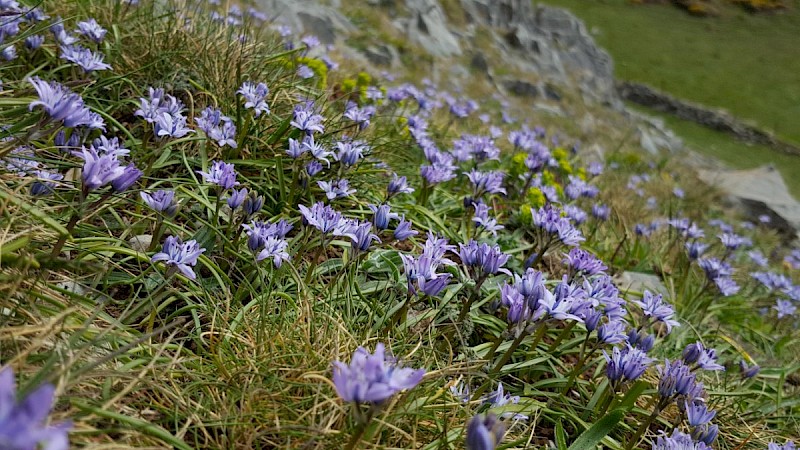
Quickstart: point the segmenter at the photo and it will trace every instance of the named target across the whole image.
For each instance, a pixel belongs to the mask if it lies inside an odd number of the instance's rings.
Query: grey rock
[[[561,101],[562,97],[559,91],[556,87],[549,83],[545,83],[543,88],[544,96],[549,100],[557,101]]]
[[[669,292],[659,276],[655,275],[637,272],[625,271],[615,277],[614,281],[620,291],[625,292],[630,290],[640,292],[647,290],[651,292],[665,295],[669,295]]]
[[[594,134],[598,126],[597,121],[592,114],[584,114],[579,123],[580,128],[581,132],[585,135],[590,135]]]
[[[743,170],[698,170],[698,174],[703,181],[718,188],[729,195],[730,199],[741,207],[754,218],[761,214],[767,214],[773,217],[779,217],[784,220],[772,220],[779,226],[783,222],[790,224],[794,231],[800,230],[800,203],[791,194],[778,170],[770,166],[764,166],[755,169]]]
[[[663,150],[670,152],[677,152],[683,148],[683,141],[675,135],[672,131],[667,129],[661,121],[650,121],[645,119],[644,123],[638,126],[638,130],[640,142],[640,146],[649,153],[654,155]]]
[[[397,51],[393,46],[381,44],[368,47],[362,52],[371,63],[377,66],[389,67],[393,66],[399,57]]]
[[[486,59],[482,53],[476,52],[472,57],[470,62],[470,66],[474,69],[482,73],[487,74],[489,69],[488,63]]]
[[[268,12],[272,15],[277,17],[278,22],[284,23],[296,31],[316,35],[323,44],[334,44],[338,35],[356,31],[355,26],[343,15],[333,7],[324,6],[313,0],[256,0],[256,4],[260,9]]]
[[[523,80],[507,80],[503,82],[503,87],[508,91],[513,94],[517,96],[524,97],[536,97],[539,95],[539,91],[538,87],[534,84]]]
[[[658,154],[659,148],[655,142],[651,134],[646,127],[639,127],[640,144],[641,148],[652,155]]]
[[[566,117],[567,113],[558,105],[553,105],[541,102],[535,102],[532,108],[534,111],[544,113],[553,116],[562,117]]]
[[[457,56],[463,53],[457,36],[453,33],[448,25],[447,19],[441,6],[437,0],[406,0],[406,5],[409,15],[406,19],[399,22],[409,40],[424,48],[427,52],[434,56],[442,57]]]
[[[146,252],[151,245],[153,236],[149,234],[144,234],[142,235],[138,235],[131,238],[128,241],[132,248],[138,252]]]

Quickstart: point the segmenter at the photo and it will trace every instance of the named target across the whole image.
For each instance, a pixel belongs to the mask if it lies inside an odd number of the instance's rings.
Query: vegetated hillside
[[[794,448],[786,441],[797,436],[797,251],[783,245],[768,216],[752,224],[726,211],[681,161],[632,150],[623,130],[602,127],[621,119],[562,86],[563,109],[593,118],[580,143],[569,132],[567,115],[546,115],[487,87],[458,90],[447,80],[402,79],[417,73],[365,73],[314,38],[268,20],[274,12],[207,2],[101,1],[31,5],[3,2],[1,121],[0,238],[0,444],[11,449],[50,448],[497,448],[707,448]],[[580,149],[593,147],[593,137],[607,148],[603,160]]]

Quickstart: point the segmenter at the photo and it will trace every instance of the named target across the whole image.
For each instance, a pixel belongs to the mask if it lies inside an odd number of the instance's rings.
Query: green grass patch
[[[622,79],[644,82],[682,98],[729,110],[738,117],[750,120],[792,142],[800,144],[800,127],[796,126],[800,111],[800,46],[797,39],[800,26],[800,9],[794,8],[783,14],[767,15],[753,15],[736,8],[724,9],[719,18],[694,18],[678,8],[656,5],[632,5],[628,0],[548,0],[540,2],[568,8],[584,20],[600,45],[608,50],[614,58],[616,75]]]
[[[719,131],[713,130],[693,122],[681,119],[669,114],[656,112],[652,109],[634,106],[638,110],[661,118],[665,121],[666,125],[682,138],[686,146],[697,152],[717,159],[732,168],[739,169],[748,169],[770,164],[774,165],[781,173],[790,191],[796,198],[800,198],[800,179],[796,176],[800,171],[800,157],[784,153],[767,146],[749,144],[739,141],[727,134]]]

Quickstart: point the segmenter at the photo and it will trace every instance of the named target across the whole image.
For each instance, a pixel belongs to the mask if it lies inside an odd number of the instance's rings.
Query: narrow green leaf
[[[556,422],[555,431],[555,437],[556,445],[558,450],[567,450],[566,435],[561,420]]]
[[[611,411],[605,416],[585,431],[570,445],[569,450],[594,450],[601,441],[605,437],[614,429],[623,417],[625,413],[625,409],[620,408]]]

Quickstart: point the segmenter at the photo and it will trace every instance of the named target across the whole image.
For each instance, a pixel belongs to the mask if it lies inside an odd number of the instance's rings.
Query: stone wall
[[[748,143],[766,145],[785,153],[800,156],[800,147],[782,141],[772,134],[757,127],[746,123],[734,117],[729,113],[723,110],[707,108],[698,104],[679,99],[644,84],[625,81],[617,81],[616,86],[618,94],[624,99],[663,112],[672,114],[680,118],[694,122],[709,128],[731,134],[740,140]]]

